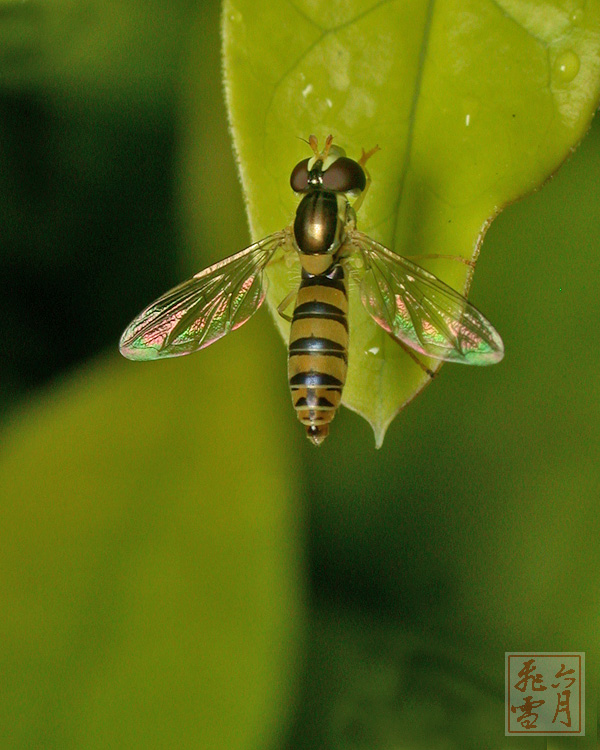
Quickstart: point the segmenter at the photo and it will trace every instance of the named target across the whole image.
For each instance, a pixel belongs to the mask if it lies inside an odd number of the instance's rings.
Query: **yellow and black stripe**
[[[348,305],[346,272],[340,263],[334,263],[326,273],[312,275],[303,270],[290,330],[288,374],[293,403],[299,419],[307,428],[307,435],[312,442],[318,445],[327,437],[330,423],[339,405],[346,378],[348,357]]]

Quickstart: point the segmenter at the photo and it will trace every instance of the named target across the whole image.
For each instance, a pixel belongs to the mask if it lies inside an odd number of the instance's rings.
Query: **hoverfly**
[[[291,189],[302,196],[293,225],[271,235],[204,270],[164,294],[140,313],[125,330],[120,341],[120,352],[130,360],[146,360],[183,355],[200,350],[244,324],[258,309],[265,299],[264,268],[284,254],[297,254],[301,268],[300,286],[280,303],[279,313],[291,322],[288,356],[288,377],[294,406],[310,440],[316,445],[323,443],[341,399],[348,363],[348,281],[351,274],[358,281],[362,303],[375,322],[417,360],[413,351],[436,359],[483,366],[501,361],[504,352],[502,340],[488,320],[461,295],[420,266],[381,245],[356,229],[356,212],[371,182],[365,164],[377,147],[355,161],[347,157],[342,149],[332,145],[331,134],[320,152],[315,135],[308,139],[314,155],[296,164],[290,176]],[[358,253],[360,270],[353,268],[349,260]],[[291,318],[284,313],[295,295],[295,303]]]

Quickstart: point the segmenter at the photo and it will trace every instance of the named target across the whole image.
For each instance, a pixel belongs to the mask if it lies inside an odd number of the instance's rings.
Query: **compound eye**
[[[363,191],[366,185],[366,177],[362,168],[359,163],[347,157],[343,156],[335,160],[323,173],[323,187],[337,192]]]
[[[290,184],[293,191],[298,193],[307,192],[309,188],[308,175],[309,177],[308,167],[309,159],[307,158],[297,164],[292,171],[290,179]]]

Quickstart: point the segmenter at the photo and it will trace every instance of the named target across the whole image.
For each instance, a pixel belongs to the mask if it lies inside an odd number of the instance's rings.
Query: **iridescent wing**
[[[289,243],[289,230],[282,230],[215,264],[167,292],[141,312],[124,331],[120,341],[120,352],[127,358],[133,360],[147,360],[188,354],[208,346],[231,331],[243,325],[259,308],[264,300],[267,285],[263,281],[263,271],[278,249]]]
[[[503,342],[491,323],[461,295],[428,271],[391,251],[362,233],[355,230],[349,234],[349,240],[362,254],[366,270],[360,284],[361,300],[366,309],[378,325],[393,336],[416,351],[436,359],[474,365],[489,365],[500,361],[504,354]]]

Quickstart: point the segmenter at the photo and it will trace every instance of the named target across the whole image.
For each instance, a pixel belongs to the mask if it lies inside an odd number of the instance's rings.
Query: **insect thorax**
[[[316,188],[306,193],[298,207],[294,223],[294,236],[300,255],[300,260],[304,269],[313,274],[322,273],[328,269],[332,263],[336,253],[343,241],[348,204],[347,198],[341,193],[321,188]]]

